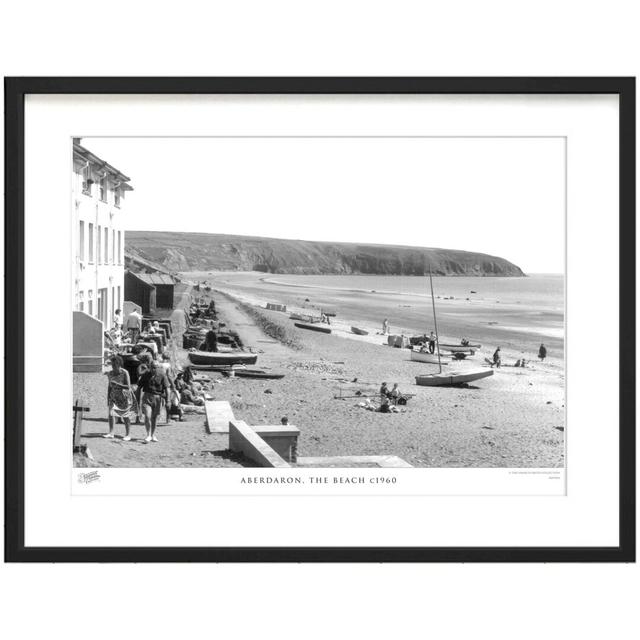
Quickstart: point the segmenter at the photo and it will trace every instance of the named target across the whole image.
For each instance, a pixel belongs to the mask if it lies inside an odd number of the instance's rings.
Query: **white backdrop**
[[[317,7],[297,2],[184,2],[176,7],[114,0],[108,6],[86,4],[80,11],[75,3],[20,2],[4,7],[0,54],[4,74],[11,75],[173,75],[636,75],[640,70],[637,43],[637,3],[620,0],[593,3],[544,1],[532,5],[504,0],[401,3],[328,1]],[[443,638],[474,637],[513,638],[621,636],[638,625],[636,610],[640,573],[637,566],[477,566],[288,566],[284,567],[210,566],[2,566],[3,623],[15,637],[56,636],[101,638],[130,637],[134,630],[153,630],[156,637],[200,636],[208,632],[238,636],[260,632],[262,637],[395,636],[424,633]],[[277,625],[266,626],[281,605],[287,609]],[[258,594],[247,613],[247,592]],[[145,606],[152,592],[153,608]]]

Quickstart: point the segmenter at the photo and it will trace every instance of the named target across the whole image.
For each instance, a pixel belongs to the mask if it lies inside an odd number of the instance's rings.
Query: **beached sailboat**
[[[437,358],[440,372],[436,373],[416,376],[416,384],[422,386],[454,386],[470,382],[493,375],[493,369],[474,369],[442,372],[442,367],[435,306],[431,268],[430,267],[429,272],[432,305],[436,340]]]
[[[369,333],[368,331],[361,329],[357,327],[352,326],[351,329],[352,333],[356,334],[357,335],[368,335]]]

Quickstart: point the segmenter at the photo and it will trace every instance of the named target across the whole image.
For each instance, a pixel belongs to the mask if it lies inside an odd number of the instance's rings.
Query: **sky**
[[[131,178],[134,191],[127,193],[124,208],[126,229],[222,233],[297,239],[407,245],[476,251],[505,258],[529,273],[564,273],[565,187],[565,155],[563,138],[136,138],[85,138],[81,144]]]

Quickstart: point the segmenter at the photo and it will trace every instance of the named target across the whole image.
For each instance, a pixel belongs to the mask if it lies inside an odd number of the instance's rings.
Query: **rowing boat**
[[[255,364],[257,360],[257,354],[238,352],[215,352],[193,351],[188,353],[188,357],[191,363],[195,365],[222,365],[245,364]]]
[[[412,350],[410,354],[411,361],[433,364],[438,364],[439,360],[437,355],[429,353],[417,351]]]
[[[356,334],[357,335],[368,335],[369,333],[368,331],[355,327],[352,326],[351,329],[352,333]]]
[[[315,316],[308,314],[290,313],[289,319],[301,321],[311,323],[320,323],[323,319],[319,316]]]
[[[261,379],[282,379],[285,374],[255,369],[237,369],[233,372],[235,377],[239,377]]]
[[[299,328],[330,334],[332,330],[331,328],[325,325],[313,324],[304,323],[300,322],[295,322],[294,325]]]
[[[475,381],[476,380],[492,376],[494,373],[493,369],[482,369],[478,370],[469,370],[451,371],[444,373],[438,373],[416,376],[416,384],[422,386],[454,386]]]
[[[466,351],[474,351],[480,349],[482,345],[478,344],[469,344],[465,345],[457,344],[440,344],[439,346],[441,350],[445,350],[453,352]]]

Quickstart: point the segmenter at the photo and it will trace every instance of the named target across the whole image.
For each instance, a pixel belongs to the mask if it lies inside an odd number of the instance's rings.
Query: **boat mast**
[[[429,273],[431,294],[432,302],[433,316],[436,338],[436,344],[438,359],[439,373],[442,373],[441,358],[439,347],[439,340],[437,324],[435,308],[435,303],[434,298],[432,276],[431,266],[429,263]]]

